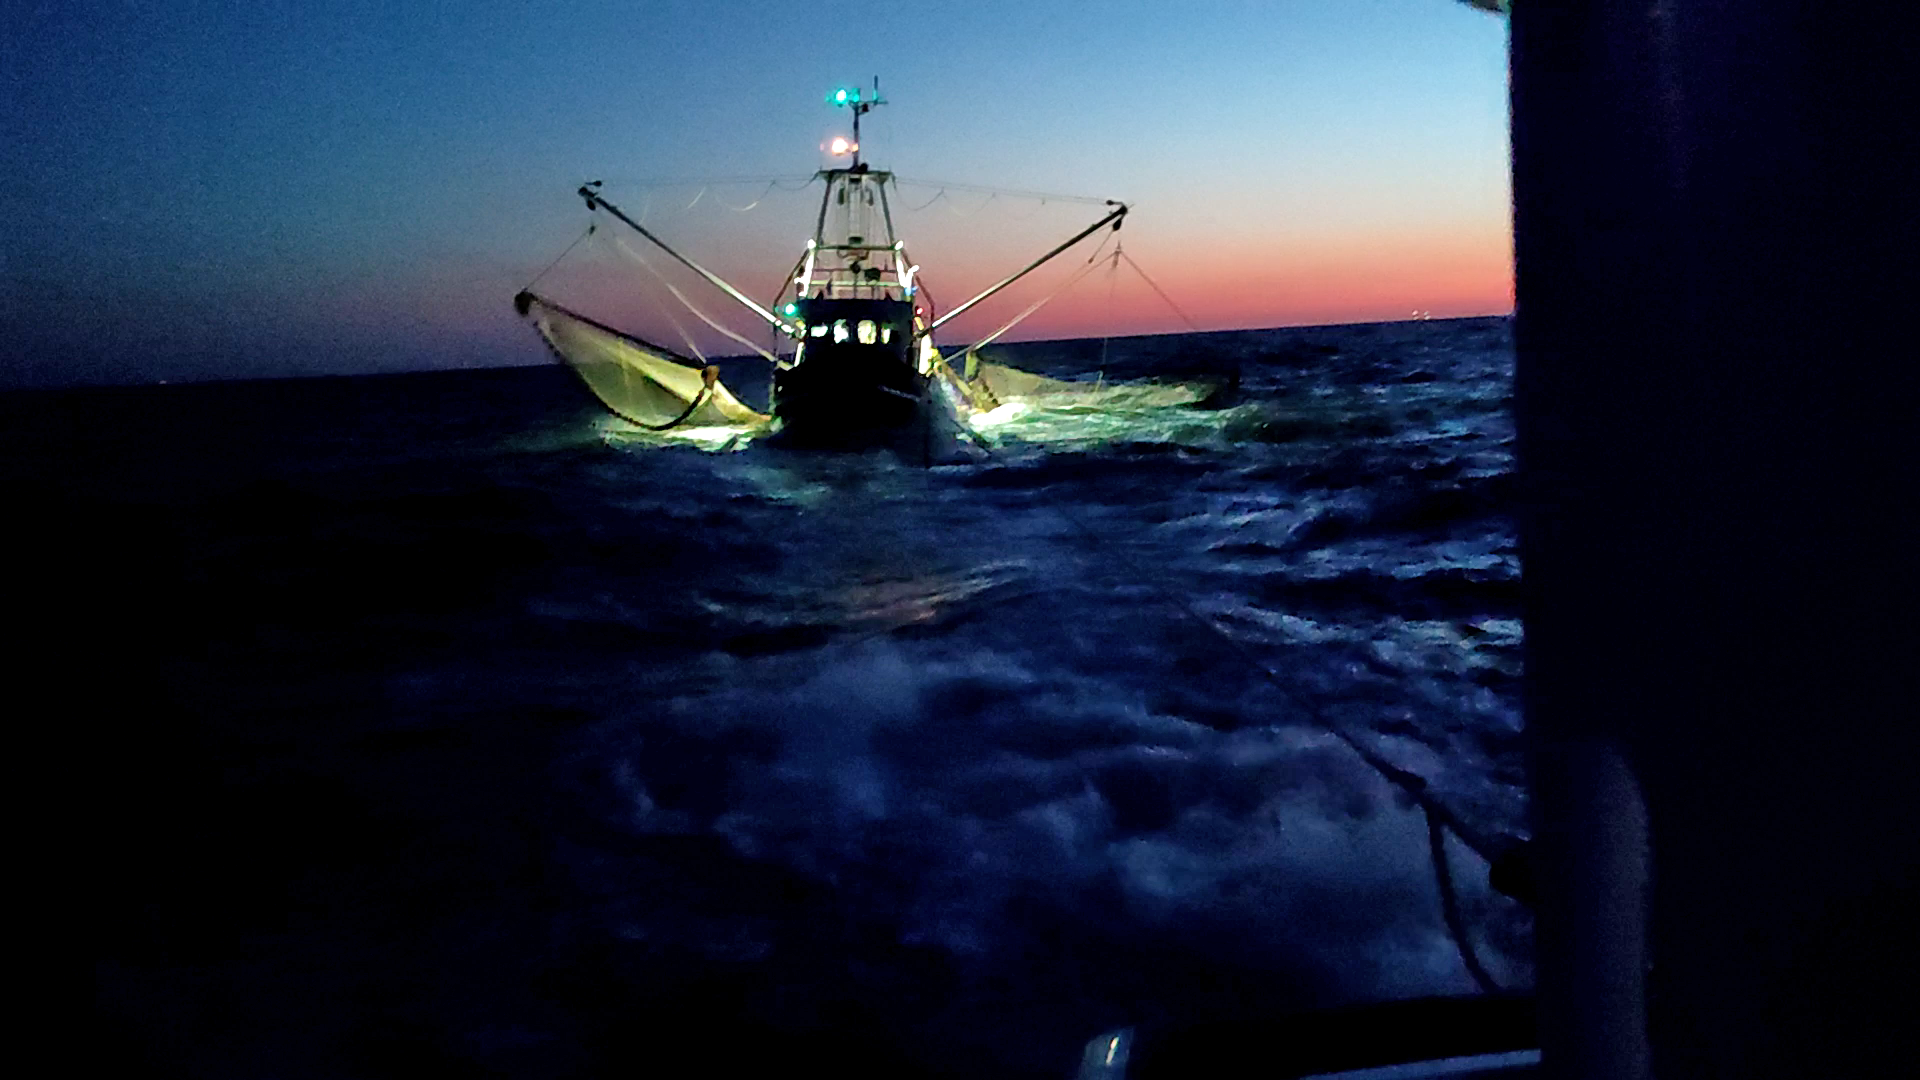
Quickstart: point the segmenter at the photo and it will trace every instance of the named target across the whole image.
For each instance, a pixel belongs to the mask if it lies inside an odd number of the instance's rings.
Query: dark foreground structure
[[[1529,735],[1532,740],[1539,989],[1536,1007],[1468,1017],[1456,1007],[1261,1024],[1256,1054],[1212,1038],[1142,1047],[1133,1077],[1279,1075],[1376,1063],[1331,1054],[1404,1040],[1408,1058],[1508,1048],[1450,1037],[1475,1023],[1494,1040],[1539,1038],[1548,1075],[1588,1078],[1846,1077],[1908,1074],[1920,828],[1914,500],[1918,390],[1909,313],[1919,255],[1911,32],[1860,3],[1571,0],[1521,4],[1512,23],[1519,364]],[[257,655],[305,664],[294,621],[265,610],[284,585],[215,588],[182,576],[188,543],[130,515],[46,500],[19,513],[23,685],[35,690],[26,759],[51,777],[48,815],[112,808],[78,845],[31,827],[50,882],[87,881],[72,932],[113,962],[101,1014],[153,1013],[157,1029],[191,1034],[199,1001],[314,1033],[286,1053],[289,1075],[324,1075],[329,1053],[366,1064],[334,1075],[452,1075],[427,1017],[407,1017],[404,992],[322,984],[336,1014],[397,1017],[355,1046],[309,1016],[311,994],[255,1001],[206,978],[178,996],[142,969],[248,970],[250,941],[296,935],[384,883],[307,868],[413,863],[415,850],[454,849],[408,897],[424,912],[489,896],[505,911],[538,913],[561,887],[543,873],[544,790],[525,764],[550,751],[550,735],[510,710],[479,716],[476,732],[383,732],[373,746],[397,761],[426,749],[454,760],[409,810],[432,827],[367,813],[323,775],[292,786],[259,782],[347,710],[335,699],[285,701],[269,679],[216,687],[194,670],[237,671],[232,659],[167,655],[174,642],[225,641],[243,615]],[[312,594],[337,599],[340,653],[439,648],[395,608],[364,634],[359,598],[402,593],[482,616],[469,574],[372,557],[391,548],[463,551],[497,575],[534,573],[551,553],[499,523],[544,514],[546,503],[483,494],[400,514],[402,536],[347,534]],[[542,994],[584,1007],[579,1043],[622,1051],[581,1065],[574,1075],[677,1071],[635,1033],[634,980],[584,949],[559,949]],[[415,931],[435,923],[403,911],[389,926],[338,922],[348,945],[378,933],[411,946],[408,971],[534,982]],[[106,1020],[82,1048],[122,1075],[259,1075],[216,1045],[199,1070],[151,1065],[155,1052]],[[313,548],[307,504],[269,491],[234,515]],[[228,699],[284,718],[278,726],[182,728],[186,704]],[[771,1043],[785,1061],[841,1060],[870,1029],[849,1025],[846,1041]],[[548,927],[531,915],[483,927],[495,939],[546,949]],[[727,998],[673,1001],[663,1024],[711,1023]],[[807,912],[799,882],[742,875],[731,892],[792,893]],[[569,1064],[535,1044],[525,1074],[560,1075]],[[371,679],[341,692],[348,705],[380,705]],[[586,722],[564,708],[538,714],[551,731]],[[394,767],[388,785],[414,789],[414,773]],[[906,1075],[876,1055],[867,1075]],[[1327,1056],[1300,1053],[1317,1031]]]
[[[1567,1077],[1865,1076],[1907,1070],[1920,839],[1915,612],[1915,376],[1911,311],[1920,228],[1913,200],[1916,86],[1911,27],[1864,3],[1577,0],[1515,5],[1511,26],[1517,265],[1517,404],[1523,484],[1527,699],[1537,834],[1539,1003],[1546,1072]],[[1780,631],[1814,622],[1834,629],[1810,647]]]
[[[1496,882],[1536,902],[1537,1027],[1508,1024],[1499,1001],[1376,1008],[1361,1037],[1331,1022],[1349,1061],[1320,1060],[1289,1019],[1223,1032],[1148,1034],[1136,1050],[1139,1075],[1222,1075],[1268,1046],[1284,1075],[1382,1063],[1353,1047],[1399,1037],[1404,1060],[1495,1050],[1538,1038],[1542,1075],[1583,1079],[1873,1076],[1909,1073],[1920,888],[1920,636],[1914,632],[1920,537],[1913,524],[1920,406],[1912,313],[1920,246],[1913,31],[1869,4],[1797,0],[1574,0],[1512,5],[1511,40],[1517,299],[1517,420],[1522,478],[1526,700],[1535,837],[1526,854],[1495,869]]]

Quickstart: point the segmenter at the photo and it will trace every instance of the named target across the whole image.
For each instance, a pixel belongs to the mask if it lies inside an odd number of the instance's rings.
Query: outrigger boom
[[[589,210],[603,207],[661,250],[737,300],[783,333],[798,337],[799,329],[783,320],[742,293],[733,286],[671,247],[594,190],[599,182],[581,185],[577,192],[585,201]]]
[[[804,329],[786,322],[721,278],[676,250],[623,212],[619,207],[594,190],[598,181],[580,186],[578,192],[590,210],[603,207],[644,238],[746,307],[781,332],[798,337]],[[1027,265],[935,319],[915,336],[926,336],[948,321],[1008,287],[1109,224],[1118,232],[1130,208],[1124,203],[1108,199],[1106,204],[1116,209]],[[827,201],[823,199],[820,225],[824,226]],[[829,178],[831,173],[853,170],[828,170],[818,175]],[[877,179],[890,179],[890,174],[877,173]],[[808,262],[811,271],[811,255],[814,249],[810,246]],[[812,277],[810,273],[803,273],[803,279]]]
[[[964,374],[951,368],[935,346],[933,332],[1104,229],[1119,230],[1130,208],[1112,199],[1098,220],[951,310],[939,313],[918,279],[919,268],[895,233],[888,189],[896,183],[893,173],[870,167],[860,154],[860,120],[884,101],[876,78],[870,95],[851,87],[831,92],[827,103],[852,112],[852,139],[836,135],[826,148],[838,162],[815,175],[825,185],[813,235],[772,305],[763,305],[676,249],[601,195],[599,180],[577,188],[590,211],[605,210],[657,249],[749,310],[777,331],[777,340],[764,350],[694,309],[710,325],[773,363],[766,415],[743,406],[718,381],[716,368],[614,329],[524,290],[515,300],[522,314],[531,316],[546,341],[616,413],[653,431],[664,431],[690,424],[732,424],[756,432],[772,431],[790,444],[868,446],[906,436],[930,447],[937,423],[946,427],[1001,404],[998,393],[975,370],[971,350]],[[986,339],[996,338],[1038,308],[1037,303]],[[666,284],[676,298],[693,308],[676,287]]]
[[[1101,219],[1020,270],[937,318],[926,329],[925,333],[930,333],[955,316],[1004,289],[1047,262],[1061,254],[1111,222],[1117,232],[1129,210],[1126,204],[1108,199],[1107,205],[1118,207]]]

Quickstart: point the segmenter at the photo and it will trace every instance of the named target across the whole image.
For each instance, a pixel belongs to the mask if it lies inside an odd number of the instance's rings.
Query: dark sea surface
[[[1237,375],[1238,393],[1217,408],[1031,412],[993,428],[990,459],[931,467],[885,454],[808,454],[761,443],[723,453],[638,439],[560,367],[0,395],[26,612],[47,658],[85,656],[38,721],[66,732],[74,799],[98,825],[81,850],[102,1048],[152,1075],[239,1077],[597,1076],[831,1068],[841,1075],[1063,1077],[1090,1036],[1121,1026],[1475,990],[1442,915],[1425,818],[1325,727],[1341,724],[1486,837],[1524,836],[1509,324],[1498,318],[1003,346],[997,359],[1031,371],[1104,381]],[[1447,844],[1473,946],[1503,986],[1530,984],[1529,923],[1466,845]],[[765,374],[733,364],[728,379],[751,400]]]

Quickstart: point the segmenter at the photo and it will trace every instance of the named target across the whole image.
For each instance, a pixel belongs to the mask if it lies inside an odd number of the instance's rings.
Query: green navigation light
[[[797,314],[798,308],[796,303],[790,302],[783,307],[784,314],[791,316]]]

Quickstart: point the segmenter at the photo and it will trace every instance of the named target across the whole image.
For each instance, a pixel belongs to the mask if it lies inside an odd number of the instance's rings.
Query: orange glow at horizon
[[[1189,319],[1202,331],[1218,331],[1505,314],[1514,309],[1511,246],[1506,235],[1460,230],[1323,237],[1319,243],[1290,245],[1286,249],[1128,253],[1178,307],[1178,312],[1128,265],[1096,269],[1000,338],[1007,342],[1190,332]],[[704,332],[697,320],[635,290],[640,278],[586,274],[566,285],[554,280],[556,297],[672,348],[692,348],[681,336],[690,330],[703,348],[723,356],[743,350]],[[1054,278],[1024,282],[955,319],[936,336],[943,347],[962,344],[992,333],[1063,282],[1084,261],[1068,256]],[[983,266],[954,267],[932,285],[937,310],[950,309],[995,279]],[[722,298],[695,284],[687,290],[702,308],[758,340],[763,334]],[[736,279],[753,295],[771,294],[764,265]]]
[[[1264,252],[1246,250],[1165,252],[1156,257],[1135,256],[1140,266],[1179,308],[1178,312],[1124,262],[1115,272],[1099,271],[1034,314],[1007,335],[1007,341],[1189,331],[1188,318],[1204,331],[1400,320],[1424,315],[1438,318],[1504,314],[1513,310],[1513,272],[1510,240],[1503,231],[1458,229],[1319,237],[1317,242]],[[956,319],[949,340],[989,333],[1037,298],[1038,294]]]

